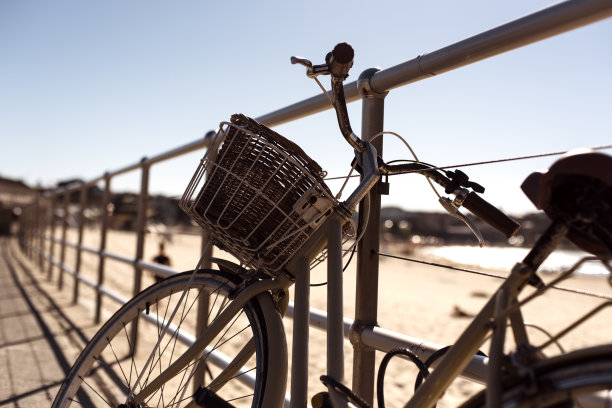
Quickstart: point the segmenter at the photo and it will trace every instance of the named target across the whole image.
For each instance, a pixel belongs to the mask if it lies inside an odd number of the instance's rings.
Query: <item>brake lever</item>
[[[312,68],[312,64],[313,65],[311,61],[305,58],[296,56],[291,56],[291,63],[293,64],[297,64],[302,65],[308,68]]]
[[[306,76],[310,78],[314,78],[320,75],[326,75],[330,74],[329,65],[327,64],[313,65],[311,61],[307,59],[302,57],[292,56],[290,60],[292,64],[296,64],[301,65],[307,68]]]
[[[457,194],[456,199],[452,201],[446,197],[440,197],[439,201],[443,208],[452,216],[462,221],[470,230],[475,236],[478,239],[480,247],[483,247],[484,243],[484,239],[480,231],[476,225],[467,217],[459,211],[462,201],[469,192],[464,189],[460,189]]]

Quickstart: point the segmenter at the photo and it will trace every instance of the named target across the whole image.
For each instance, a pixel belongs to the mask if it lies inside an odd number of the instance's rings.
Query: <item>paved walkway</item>
[[[0,407],[46,407],[50,406],[54,396],[76,356],[94,330],[90,311],[81,305],[72,305],[67,289],[58,293],[55,282],[50,282],[37,266],[21,254],[15,239],[0,236]]]

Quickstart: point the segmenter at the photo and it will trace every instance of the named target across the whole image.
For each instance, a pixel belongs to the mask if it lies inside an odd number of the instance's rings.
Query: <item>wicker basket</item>
[[[264,270],[274,277],[316,230],[337,203],[323,180],[323,172],[317,163],[311,159],[295,144],[261,124],[243,115],[233,115],[230,123],[224,121],[180,201],[181,208],[202,227],[210,232],[216,245],[231,253],[247,266]]]

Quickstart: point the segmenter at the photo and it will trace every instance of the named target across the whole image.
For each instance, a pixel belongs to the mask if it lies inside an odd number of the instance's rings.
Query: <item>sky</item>
[[[389,1],[328,1],[324,3],[280,1],[162,1],[0,0],[0,175],[47,188],[72,177],[90,180],[198,139],[238,112],[255,118],[320,93],[318,86],[304,75],[304,68],[289,64],[292,54],[320,63],[337,42],[349,42],[356,51],[350,82],[370,67],[389,68],[554,4],[541,0]],[[612,144],[612,18],[390,91],[385,100],[385,130],[402,134],[423,161],[444,166]],[[274,128],[300,145],[332,176],[347,175],[353,154],[338,131],[332,110]],[[486,187],[485,199],[516,215],[535,209],[520,191],[520,184],[531,171],[549,166],[556,157],[463,168],[470,178]],[[406,175],[391,178],[391,193],[382,203],[410,210],[440,210],[437,199],[419,175]],[[203,153],[198,152],[152,167],[150,192],[179,196],[185,188]],[[384,160],[412,158],[398,141],[385,137]],[[112,180],[114,191],[138,190],[139,174],[131,173]],[[361,102],[349,104],[353,128],[360,134]]]

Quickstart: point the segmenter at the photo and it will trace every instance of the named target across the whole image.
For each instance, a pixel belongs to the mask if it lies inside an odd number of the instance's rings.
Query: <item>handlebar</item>
[[[494,206],[485,200],[475,192],[469,192],[458,204],[464,207],[494,228],[508,238],[514,235],[521,226],[516,221],[506,215]],[[401,174],[415,172],[423,175],[429,178],[446,189],[454,184],[450,179],[437,170],[433,170],[426,165],[421,163],[412,163],[392,165],[382,163],[381,168],[382,172],[386,174]]]
[[[379,179],[381,174],[398,174],[410,172],[417,172],[431,179],[446,189],[454,190],[456,183],[437,170],[433,170],[423,163],[414,163],[395,165],[385,164],[370,143],[359,138],[352,130],[349,119],[344,94],[343,81],[348,77],[348,73],[353,64],[354,54],[353,48],[348,43],[338,43],[326,57],[323,65],[314,66],[308,61],[293,57],[291,63],[299,63],[308,67],[308,76],[315,76],[323,74],[331,74],[332,84],[333,103],[341,132],[347,141],[353,148],[362,168],[363,180],[357,188],[345,202],[347,208],[352,208],[366,195]],[[455,200],[457,208],[462,205],[491,226],[509,238],[518,231],[520,225],[483,199],[473,191],[466,194],[462,194],[463,200]],[[459,189],[464,193],[469,190]]]

